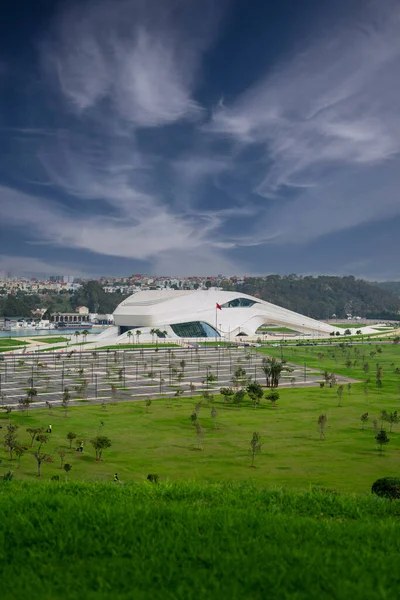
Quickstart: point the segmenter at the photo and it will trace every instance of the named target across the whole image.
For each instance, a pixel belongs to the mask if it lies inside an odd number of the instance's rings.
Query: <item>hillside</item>
[[[257,297],[264,300],[317,319],[329,319],[334,315],[338,318],[346,318],[347,314],[368,318],[397,319],[400,306],[399,298],[392,292],[360,279],[356,279],[352,276],[342,277],[320,276],[316,277],[291,275],[282,277],[278,275],[271,275],[264,277],[247,277],[243,283],[234,285],[226,281],[222,284],[225,290],[233,289]]]
[[[255,488],[250,484],[153,484],[145,482],[133,485],[44,482],[26,483],[1,481],[0,486],[0,536],[3,541],[0,562],[2,577],[2,600],[25,598],[32,600],[68,599],[109,600],[135,599],[148,600],[263,600],[267,597],[302,600],[321,600],[333,598],[359,600],[396,598],[398,588],[398,559],[400,548],[400,505],[371,495],[359,496],[334,495],[323,490],[300,493]]]
[[[384,282],[372,282],[374,286],[375,285],[379,287],[384,290],[388,291],[392,293],[398,297],[400,297],[400,281],[386,281]]]

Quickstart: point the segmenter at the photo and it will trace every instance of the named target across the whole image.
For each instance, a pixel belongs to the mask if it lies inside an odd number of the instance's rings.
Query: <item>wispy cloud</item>
[[[121,118],[137,126],[151,127],[171,123],[183,119],[196,117],[201,109],[192,94],[200,64],[202,53],[211,43],[221,15],[220,3],[213,0],[190,0],[186,2],[127,0],[101,0],[94,2],[80,3],[66,9],[59,18],[53,40],[43,46],[44,60],[57,81],[63,94],[78,113],[101,107],[103,113],[108,102]],[[196,15],[202,19],[195,20]]]
[[[240,96],[233,104],[226,106],[222,103],[215,109],[211,121],[205,128],[217,135],[232,138],[244,148],[254,145],[262,148],[264,167],[253,182],[253,191],[268,199],[284,198],[288,189],[297,190],[296,197],[268,211],[268,224],[261,223],[266,239],[285,242],[289,239],[303,241],[390,214],[400,213],[400,204],[395,201],[397,185],[396,167],[390,170],[389,181],[386,165],[398,165],[400,148],[400,122],[398,65],[400,58],[400,5],[392,0],[366,2],[355,20],[350,20],[338,30],[327,30],[299,53],[276,66],[274,71]],[[367,179],[375,183],[373,196],[361,183]],[[377,181],[383,186],[377,190]],[[360,185],[354,185],[357,177]]]

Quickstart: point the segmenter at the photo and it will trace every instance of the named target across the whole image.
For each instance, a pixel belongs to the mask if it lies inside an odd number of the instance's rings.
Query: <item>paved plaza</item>
[[[42,407],[49,403],[54,406],[61,406],[64,388],[69,388],[71,404],[78,404],[84,401],[102,403],[165,397],[200,395],[205,389],[212,393],[218,393],[221,387],[234,386],[235,371],[240,368],[245,371],[245,377],[250,377],[265,385],[265,379],[261,363],[265,355],[250,348],[197,346],[186,348],[170,348],[97,351],[39,352],[24,354],[4,355],[0,357],[0,396],[3,407],[21,408],[21,404],[29,388],[35,388],[38,394],[33,398],[32,407]],[[317,385],[323,376],[314,369],[310,370],[305,366],[291,365],[294,371],[282,374],[280,387]]]

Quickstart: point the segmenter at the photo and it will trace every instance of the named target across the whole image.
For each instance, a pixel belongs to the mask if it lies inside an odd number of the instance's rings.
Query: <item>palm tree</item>
[[[157,331],[157,330],[153,328],[153,329],[150,330],[150,333],[152,337],[152,343],[154,343],[154,336],[156,335]]]
[[[166,339],[167,335],[167,331],[165,330],[163,330],[162,333],[164,337],[164,341]]]
[[[75,335],[76,339],[76,342],[78,342],[78,337],[80,336],[80,332],[78,331],[76,331],[74,335]]]
[[[131,336],[132,338],[132,333],[130,329],[127,333],[127,336],[130,342]]]
[[[87,338],[87,336],[89,333],[89,331],[85,329],[82,333],[82,335],[84,339],[83,341],[86,342]]]
[[[136,331],[137,343],[139,343],[139,338],[142,333],[140,330],[138,330]]]

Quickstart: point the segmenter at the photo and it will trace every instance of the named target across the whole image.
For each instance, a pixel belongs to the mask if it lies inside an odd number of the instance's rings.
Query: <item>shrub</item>
[[[149,482],[154,483],[158,483],[159,479],[159,475],[157,474],[148,474],[147,479]]]
[[[371,492],[381,497],[385,497],[391,499],[400,499],[400,477],[385,477],[378,480],[374,482]]]

